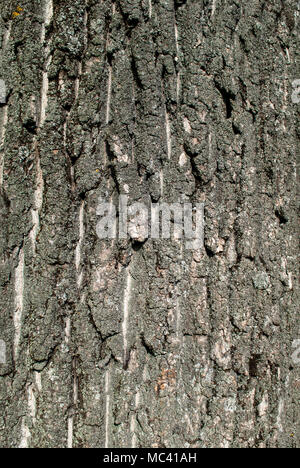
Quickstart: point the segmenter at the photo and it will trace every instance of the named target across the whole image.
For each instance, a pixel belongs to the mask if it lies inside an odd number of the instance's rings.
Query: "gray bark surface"
[[[0,77],[6,84],[6,99],[0,105],[0,338],[6,347],[5,362],[0,362],[0,447],[18,447],[299,447],[299,362],[292,345],[300,338],[299,325],[297,191],[296,157],[299,152],[299,103],[292,100],[293,81],[300,78],[299,55],[299,2],[291,0],[116,0],[23,0],[19,5],[12,1],[0,0]],[[128,193],[130,202],[205,202],[205,229],[204,248],[193,252],[174,240],[100,240],[96,234],[98,197],[117,204],[120,194]]]

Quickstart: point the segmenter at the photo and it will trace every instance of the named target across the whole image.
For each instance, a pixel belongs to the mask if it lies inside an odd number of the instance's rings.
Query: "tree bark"
[[[296,155],[299,150],[299,103],[293,82],[299,78],[299,2],[291,0],[115,0],[23,0],[18,9],[14,1],[1,0],[0,77],[5,83],[5,99],[0,105],[0,339],[6,354],[0,363],[0,446],[11,447],[299,447],[299,361],[295,347],[300,336],[297,309],[298,244]],[[171,239],[99,239],[96,231],[99,198],[117,204],[121,194],[127,194],[130,202],[205,203],[204,248],[189,251],[183,241]]]

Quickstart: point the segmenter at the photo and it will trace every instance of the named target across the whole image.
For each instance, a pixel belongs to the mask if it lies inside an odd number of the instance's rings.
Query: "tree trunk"
[[[297,397],[299,390],[297,299],[298,250],[296,157],[299,135],[299,97],[296,81],[299,77],[299,1],[289,0],[65,0],[23,0],[19,8],[14,1],[1,0],[0,71],[2,98],[0,105],[0,328],[1,350],[0,375],[0,446],[5,447],[297,447],[299,440]],[[119,239],[101,239],[97,233],[99,199],[117,205],[120,195],[127,195],[130,203],[204,203],[205,224],[203,248],[187,249],[184,239]]]

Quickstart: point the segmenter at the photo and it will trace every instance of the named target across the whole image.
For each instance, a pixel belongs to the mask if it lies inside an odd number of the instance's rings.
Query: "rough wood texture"
[[[299,78],[299,2],[291,0],[59,0],[25,0],[20,3],[0,0],[0,77],[6,84],[6,99],[0,107],[0,338],[6,347],[6,362],[0,362],[0,446],[5,447],[286,447],[299,446],[299,359],[292,359],[294,341],[300,338],[297,301],[298,249],[296,155],[299,150],[299,103],[292,101],[293,81]],[[100,240],[96,234],[98,198],[118,202],[119,195],[127,193],[131,201],[205,202],[205,248],[194,252],[171,240]]]

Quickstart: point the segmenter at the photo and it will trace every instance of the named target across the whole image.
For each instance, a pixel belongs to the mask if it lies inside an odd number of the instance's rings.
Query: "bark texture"
[[[6,360],[0,364],[0,446],[7,447],[294,447],[299,446],[299,365],[292,358],[294,341],[300,338],[297,310],[298,243],[296,154],[299,141],[299,103],[292,102],[292,82],[299,77],[299,1],[287,0],[24,0],[18,5],[15,1],[0,0],[0,78],[6,82],[6,101],[0,105],[0,336],[6,347]],[[197,252],[173,240],[100,240],[96,235],[98,197],[118,203],[119,195],[127,193],[131,201],[205,202],[205,246]]]

